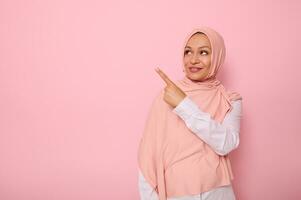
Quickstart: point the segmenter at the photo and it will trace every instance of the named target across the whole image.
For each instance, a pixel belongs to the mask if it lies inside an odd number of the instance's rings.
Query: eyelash
[[[186,56],[187,52],[190,52],[190,50],[185,50],[184,53]],[[202,52],[206,52],[207,56],[208,54],[208,52],[204,50],[200,51]]]

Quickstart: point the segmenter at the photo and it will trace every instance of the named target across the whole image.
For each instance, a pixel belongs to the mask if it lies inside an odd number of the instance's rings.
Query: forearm
[[[183,101],[174,108],[173,112],[177,114],[184,122],[189,129],[210,146],[211,146],[216,153],[220,155],[225,155],[239,146],[239,135],[241,112],[241,100],[238,100],[232,103],[233,108],[231,112],[227,113],[222,123],[220,123],[215,120],[211,118],[210,114],[203,111],[187,96]]]

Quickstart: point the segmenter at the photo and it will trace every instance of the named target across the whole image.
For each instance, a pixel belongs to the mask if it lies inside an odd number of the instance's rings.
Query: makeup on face
[[[196,73],[201,71],[202,69],[203,71],[203,68],[197,67],[190,66],[192,67],[188,67],[189,71],[192,73]]]
[[[184,65],[187,71],[186,70],[188,76],[192,79],[201,81],[206,76],[209,71],[210,66],[211,62],[211,51],[210,42],[206,35],[200,34],[196,34],[191,37],[187,43],[184,49],[184,53],[183,57],[184,61]]]

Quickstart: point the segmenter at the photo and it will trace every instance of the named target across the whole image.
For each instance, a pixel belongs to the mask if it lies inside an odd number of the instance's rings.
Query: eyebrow
[[[201,46],[203,47],[199,47],[198,49],[203,48],[209,48],[210,50],[210,47],[208,46]],[[192,48],[189,46],[185,46],[185,48]]]

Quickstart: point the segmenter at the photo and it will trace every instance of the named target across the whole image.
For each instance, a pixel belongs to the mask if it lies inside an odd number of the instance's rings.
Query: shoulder
[[[241,114],[242,112],[242,99],[238,99],[231,101],[231,107],[230,112],[233,113]]]
[[[234,106],[241,106],[242,104],[242,99],[237,99],[232,101],[231,100],[231,105]]]
[[[238,100],[242,100],[242,95],[238,92],[231,90],[227,90],[226,92],[228,96],[228,97],[232,103],[233,102]]]

